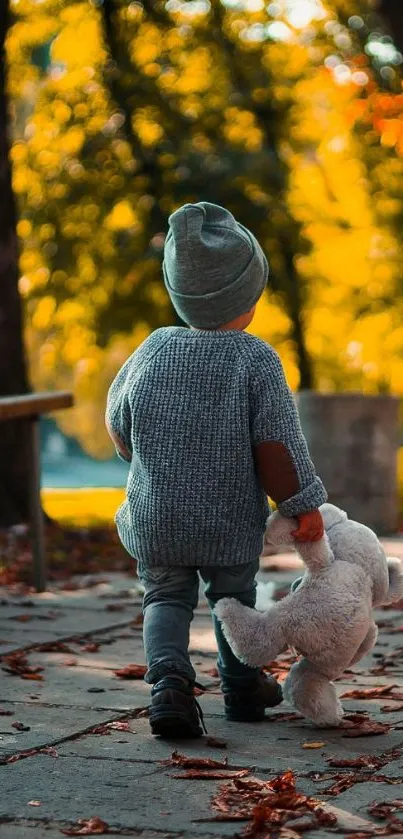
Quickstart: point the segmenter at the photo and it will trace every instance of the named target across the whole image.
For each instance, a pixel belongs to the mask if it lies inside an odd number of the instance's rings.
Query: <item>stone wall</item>
[[[350,517],[365,523],[379,534],[390,534],[396,532],[398,517],[397,454],[399,442],[399,399],[389,396],[365,396],[360,393],[320,394],[303,390],[296,397],[302,425],[315,466],[329,493],[329,501],[345,509]]]

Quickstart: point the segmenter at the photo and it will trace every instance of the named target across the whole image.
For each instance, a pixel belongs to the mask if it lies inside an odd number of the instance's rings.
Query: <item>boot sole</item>
[[[151,728],[152,734],[158,736],[168,739],[194,739],[202,736],[203,732],[200,726],[192,724],[186,715],[182,715],[167,709],[165,712],[162,708],[158,713],[152,713],[149,720]]]

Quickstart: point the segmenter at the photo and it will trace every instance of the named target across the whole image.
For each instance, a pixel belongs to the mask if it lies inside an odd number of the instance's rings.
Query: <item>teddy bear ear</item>
[[[294,541],[292,536],[292,532],[297,529],[298,525],[297,519],[293,518],[285,518],[277,511],[276,511],[270,515],[266,523],[266,528],[264,540],[265,544],[277,546],[286,545],[286,546],[293,545]]]

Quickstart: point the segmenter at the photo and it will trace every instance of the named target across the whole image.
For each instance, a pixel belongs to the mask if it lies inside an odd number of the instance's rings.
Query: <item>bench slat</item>
[[[32,417],[73,406],[74,402],[73,393],[66,391],[52,392],[34,393],[16,396],[9,396],[0,398],[0,421],[26,417]]]

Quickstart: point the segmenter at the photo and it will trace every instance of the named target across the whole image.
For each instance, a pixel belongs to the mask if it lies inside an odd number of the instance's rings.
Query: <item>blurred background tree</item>
[[[260,303],[252,329],[280,351],[292,387],[375,392],[403,391],[402,256],[403,112],[401,34],[402,14],[387,0],[376,5],[368,0],[245,0],[170,0],[166,2],[109,0],[92,4],[71,0],[12,0],[13,24],[8,34],[9,91],[13,105],[13,186],[19,202],[20,284],[27,319],[26,342],[34,386],[73,388],[78,408],[62,419],[63,429],[74,434],[95,457],[110,452],[101,420],[107,387],[121,363],[152,329],[175,320],[162,281],[160,266],[168,215],[184,201],[210,200],[226,205],[259,237],[271,264],[270,289]]]
[[[16,214],[11,182],[11,171],[9,161],[9,139],[7,131],[8,109],[6,93],[5,40],[8,27],[8,3],[3,2],[0,9],[0,218],[0,396],[23,393],[28,389],[23,348],[21,306],[18,290],[18,249],[16,229]],[[0,446],[0,524],[12,524],[27,517],[29,500],[27,473],[29,458],[29,440],[27,424],[23,421],[1,423]]]

